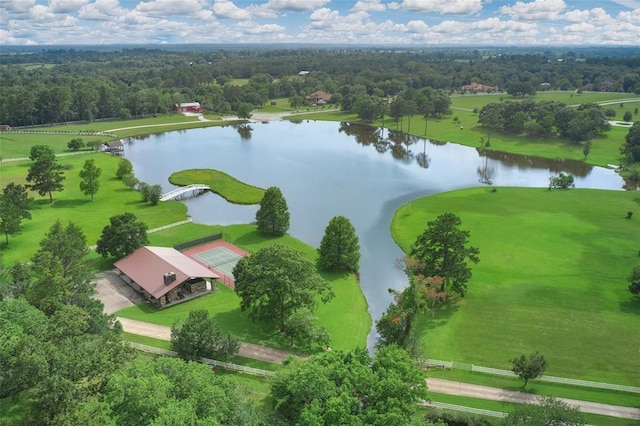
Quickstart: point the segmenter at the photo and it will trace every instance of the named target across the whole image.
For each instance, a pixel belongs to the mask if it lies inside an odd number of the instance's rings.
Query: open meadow
[[[466,298],[434,310],[423,317],[418,324],[426,357],[508,369],[510,358],[539,350],[547,359],[549,367],[545,374],[638,386],[640,382],[638,362],[640,315],[640,301],[629,292],[626,278],[639,263],[640,225],[635,217],[626,220],[628,210],[639,214],[640,198],[637,192],[608,191],[575,189],[550,191],[540,188],[501,188],[494,192],[487,188],[476,188],[444,193],[416,200],[403,206],[396,212],[392,225],[393,238],[406,252],[430,220],[445,212],[453,212],[462,219],[462,228],[471,232],[470,244],[480,249],[480,263],[474,267]]]

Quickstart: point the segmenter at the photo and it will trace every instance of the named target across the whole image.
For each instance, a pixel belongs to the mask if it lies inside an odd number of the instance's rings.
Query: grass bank
[[[169,177],[169,181],[174,185],[185,186],[193,184],[205,184],[209,186],[211,191],[218,194],[231,203],[242,204],[259,204],[264,194],[264,190],[258,187],[246,184],[223,172],[217,170],[207,169],[191,169],[181,171],[174,173]]]
[[[288,340],[262,323],[249,320],[247,312],[240,311],[240,299],[234,291],[223,285],[219,285],[216,292],[178,305],[159,310],[147,303],[126,308],[117,312],[117,316],[170,326],[178,319],[186,319],[189,311],[196,309],[206,309],[222,328],[235,334],[240,340],[280,348],[289,349]],[[320,273],[321,274],[330,284],[335,294],[335,298],[327,304],[320,304],[316,312],[319,319],[319,324],[327,328],[331,337],[331,346],[338,349],[349,349],[366,346],[366,339],[372,321],[367,311],[367,304],[356,278],[353,274]],[[314,248],[289,236],[275,238],[262,236],[253,225],[210,226],[195,224],[187,224],[182,226],[151,234],[150,241],[152,245],[169,246],[205,235],[221,232],[227,240],[249,252],[254,252],[273,243],[283,244],[302,252],[314,262],[318,254]]]
[[[547,374],[566,377],[639,386],[640,380],[637,359],[640,337],[637,332],[640,326],[640,301],[628,292],[626,278],[637,264],[640,226],[635,218],[625,219],[627,211],[639,213],[640,199],[636,192],[573,189],[567,191],[530,188],[499,188],[494,194],[486,188],[474,188],[426,197],[407,204],[396,212],[391,226],[393,238],[405,252],[424,229],[428,221],[445,212],[453,212],[461,217],[464,229],[471,231],[471,244],[479,248],[481,262],[474,267],[467,296],[458,302],[438,309],[421,319],[417,324],[428,357],[508,369],[510,358],[539,350],[549,363]]]

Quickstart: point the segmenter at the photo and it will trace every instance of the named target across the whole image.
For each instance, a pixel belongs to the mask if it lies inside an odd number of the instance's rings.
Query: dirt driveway
[[[103,302],[104,306],[104,313],[111,314],[121,309],[145,301],[132,287],[125,283],[115,270],[99,272],[95,278],[97,294],[94,297]]]

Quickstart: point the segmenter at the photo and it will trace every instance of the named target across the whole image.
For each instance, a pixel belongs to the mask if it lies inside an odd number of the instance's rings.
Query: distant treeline
[[[246,50],[235,48],[190,49],[174,46],[175,50],[135,48],[111,51],[103,50],[50,49],[26,54],[7,53],[0,55],[0,124],[19,126],[116,117],[124,118],[170,111],[174,103],[199,101],[207,111],[227,114],[236,111],[244,102],[259,108],[272,98],[304,96],[320,89],[335,95],[334,104],[355,93],[379,97],[392,97],[408,89],[436,89],[451,93],[472,82],[498,87],[502,90],[519,87],[518,95],[532,94],[539,90],[580,90],[640,93],[640,54],[637,49],[627,48],[600,49],[602,56],[595,56],[595,50],[557,51],[542,51],[538,53],[521,53],[517,50],[483,49],[462,49],[404,50],[375,48],[309,48],[287,49],[281,48]],[[302,70],[311,71],[305,79],[296,75]],[[237,84],[233,79],[248,79],[247,84]]]

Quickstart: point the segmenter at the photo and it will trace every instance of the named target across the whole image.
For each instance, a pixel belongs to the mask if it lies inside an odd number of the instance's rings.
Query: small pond
[[[343,214],[352,222],[359,236],[361,248],[361,285],[374,321],[380,317],[392,300],[387,288],[402,289],[407,283],[406,276],[394,266],[395,260],[403,255],[390,236],[390,223],[395,210],[407,202],[430,194],[481,185],[547,187],[551,176],[563,172],[573,174],[578,188],[622,189],[624,182],[614,171],[574,161],[557,161],[485,151],[449,143],[437,143],[392,131],[344,123],[306,121],[301,123],[280,121],[268,123],[253,123],[248,127],[215,127],[163,133],[125,142],[125,156],[133,163],[136,176],[149,184],[160,184],[165,192],[173,188],[167,178],[174,172],[191,168],[209,168],[223,171],[246,183],[265,188],[275,185],[281,189],[287,201],[291,215],[289,234],[313,246],[318,247],[330,218]],[[257,206],[241,206],[230,204],[217,195],[209,193],[194,199],[186,200],[189,215],[197,222],[209,224],[248,223],[254,221]],[[375,330],[369,336],[370,347],[375,341]]]

